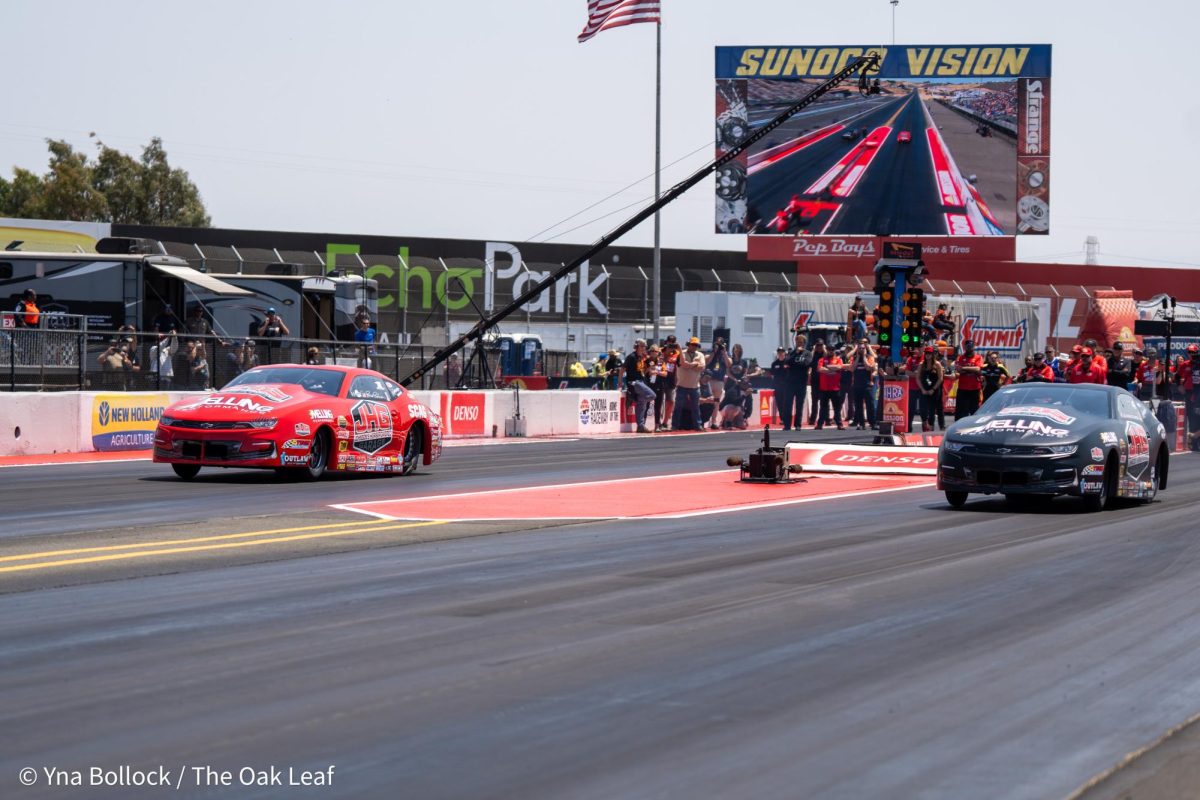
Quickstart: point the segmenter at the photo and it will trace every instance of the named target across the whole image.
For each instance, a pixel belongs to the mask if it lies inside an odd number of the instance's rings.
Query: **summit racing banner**
[[[715,48],[717,155],[721,154],[857,58],[874,52],[881,60],[878,69],[836,87],[760,141],[716,177],[716,232],[824,236],[928,235],[961,237],[1042,234],[1049,233],[1049,134],[1051,46],[1042,44],[988,44],[984,45],[824,46],[752,46]]]
[[[879,474],[936,475],[938,450],[934,447],[898,447],[843,445],[828,445],[789,443],[786,448],[788,455],[788,464],[798,464],[807,472],[827,472],[861,474]]]
[[[98,451],[145,450],[153,447],[155,429],[164,409],[170,404],[169,394],[161,393],[127,393],[123,394],[98,394],[93,397],[91,416],[91,431],[93,447]]]

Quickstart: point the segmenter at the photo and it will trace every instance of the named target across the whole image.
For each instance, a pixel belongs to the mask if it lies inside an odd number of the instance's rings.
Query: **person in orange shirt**
[[[1107,376],[1107,360],[1099,348],[1097,340],[1089,338],[1083,342],[1084,347],[1090,348],[1093,353],[1093,363],[1099,365]]]
[[[841,409],[838,400],[844,363],[836,350],[826,348],[823,340],[818,340],[814,347],[814,356],[819,383],[819,417],[814,429],[821,430],[828,419],[831,405],[834,421],[838,430],[844,430],[841,414]]]
[[[1046,364],[1044,354],[1036,351],[1032,356],[1032,364],[1024,369],[1022,373],[1022,382],[1044,382],[1051,383],[1055,382],[1055,375],[1051,366]]]
[[[1107,383],[1105,370],[1100,367],[1094,360],[1094,354],[1091,347],[1083,347],[1080,354],[1080,359],[1076,362],[1072,362],[1072,366],[1068,374],[1068,382],[1072,384],[1089,383],[1103,385]]]
[[[976,413],[981,402],[981,390],[982,386],[981,375],[984,359],[975,352],[973,340],[964,340],[963,345],[963,353],[955,360],[955,369],[959,376],[956,395],[955,420],[961,419]]]
[[[14,316],[16,327],[38,328],[40,319],[40,311],[36,303],[36,292],[31,289],[25,289],[22,295],[22,300],[17,304]]]

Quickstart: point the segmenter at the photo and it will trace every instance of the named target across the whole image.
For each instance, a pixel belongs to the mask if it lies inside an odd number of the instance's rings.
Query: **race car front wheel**
[[[328,429],[321,429],[313,439],[306,464],[303,470],[304,477],[310,480],[316,480],[322,477],[327,468],[330,449],[330,437]]]
[[[945,493],[946,499],[950,506],[957,509],[964,506],[968,498],[968,493],[964,491],[956,491],[946,490]]]
[[[1111,459],[1106,463],[1099,494],[1085,494],[1082,498],[1084,510],[1088,512],[1093,512],[1108,508],[1112,506],[1116,493],[1115,483],[1118,469],[1115,459]]]
[[[192,464],[172,463],[172,467],[177,476],[184,480],[193,480],[200,470],[200,465]]]

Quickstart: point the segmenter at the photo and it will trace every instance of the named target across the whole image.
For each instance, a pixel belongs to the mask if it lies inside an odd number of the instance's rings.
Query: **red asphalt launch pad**
[[[337,508],[387,519],[457,521],[633,519],[680,518],[862,496],[935,485],[929,477],[881,475],[807,475],[805,481],[787,484],[740,483],[738,469],[724,469],[716,471],[514,488],[341,504]]]

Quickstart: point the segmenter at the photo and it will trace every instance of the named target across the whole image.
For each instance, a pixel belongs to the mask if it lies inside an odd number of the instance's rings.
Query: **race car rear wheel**
[[[200,465],[192,464],[172,463],[172,467],[177,476],[184,480],[191,480],[196,477],[200,470]]]
[[[307,461],[301,472],[306,479],[316,480],[322,477],[327,469],[330,450],[330,435],[327,429],[322,428],[317,432],[312,441]]]
[[[401,475],[409,475],[416,471],[421,461],[423,445],[423,430],[419,424],[413,424],[406,435],[402,457],[402,464]]]
[[[964,491],[956,491],[946,490],[945,493],[946,499],[950,506],[954,508],[960,508],[964,506],[968,498],[968,493]]]

